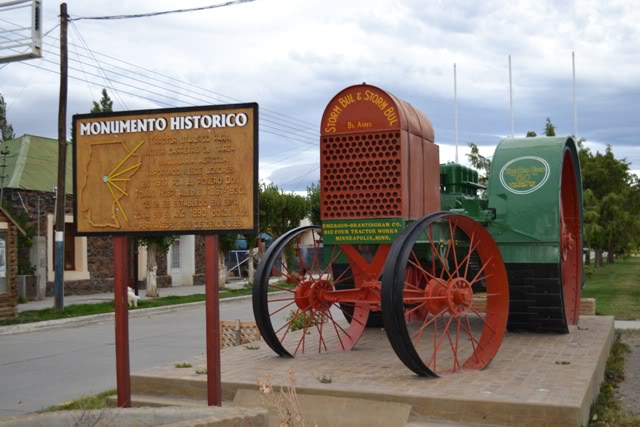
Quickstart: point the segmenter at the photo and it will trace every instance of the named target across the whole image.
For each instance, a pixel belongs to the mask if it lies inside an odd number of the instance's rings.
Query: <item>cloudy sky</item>
[[[255,101],[260,104],[260,177],[290,190],[301,190],[319,178],[318,132],[321,113],[332,96],[346,86],[367,81],[409,101],[432,119],[443,161],[454,160],[453,63],[458,67],[459,135],[462,162],[469,143],[479,144],[482,153],[490,157],[498,141],[510,132],[508,54],[512,55],[515,133],[523,136],[529,129],[541,133],[547,116],[551,118],[559,135],[573,133],[571,52],[576,51],[577,81],[578,135],[587,139],[592,150],[602,150],[609,143],[617,156],[626,158],[635,172],[640,172],[640,10],[636,1],[536,1],[312,0],[258,0],[248,3],[199,12],[129,20],[78,20],[69,28],[70,54],[69,115],[87,112],[103,87],[108,88],[118,110]],[[57,130],[58,86],[58,28],[44,39],[44,58],[0,66],[0,91],[8,104],[8,118],[18,135],[28,133],[56,138]],[[131,14],[215,4],[215,0],[72,1],[68,2],[71,17]],[[56,27],[59,1],[44,0],[44,31]],[[20,16],[0,13],[0,42],[13,29]]]

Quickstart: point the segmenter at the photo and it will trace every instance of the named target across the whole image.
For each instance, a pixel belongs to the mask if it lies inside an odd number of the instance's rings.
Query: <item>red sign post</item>
[[[207,384],[208,406],[221,406],[221,372],[220,349],[220,333],[218,264],[217,260],[219,249],[218,235],[206,235],[205,240],[205,279],[206,301],[206,334],[207,368]]]
[[[129,350],[128,315],[128,286],[127,282],[128,274],[128,237],[112,237],[114,257],[114,294],[115,316],[115,336],[116,358],[117,398],[118,407],[131,407],[130,369]]]

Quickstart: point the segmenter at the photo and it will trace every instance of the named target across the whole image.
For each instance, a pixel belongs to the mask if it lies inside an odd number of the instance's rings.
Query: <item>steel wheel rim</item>
[[[508,312],[508,288],[506,272],[500,253],[492,237],[480,224],[465,216],[441,212],[430,215],[411,224],[394,243],[384,270],[382,289],[382,309],[387,336],[394,350],[403,363],[414,372],[423,376],[435,376],[470,369],[482,369],[488,365],[499,349],[506,327]],[[421,235],[427,236],[431,229],[429,249],[437,260],[444,259],[442,251],[436,247],[433,235],[434,224],[447,223],[452,237],[447,241],[446,248],[457,247],[460,232],[470,237],[466,258],[459,257],[457,251],[450,251],[446,258],[453,261],[454,268],[450,272],[444,268],[427,271],[425,263],[421,261],[420,245],[414,246]],[[487,299],[486,314],[479,313],[472,303],[473,288],[483,277],[487,286]],[[478,253],[483,266],[478,276],[470,279],[467,270],[471,253]],[[419,304],[427,305],[429,315],[416,321],[423,323],[416,328],[414,314],[423,308]],[[418,271],[423,280],[415,280],[417,274],[413,273],[414,282],[404,283],[412,275],[407,273],[408,266]],[[425,338],[434,340],[430,345],[419,341]],[[461,338],[469,342],[461,346]],[[442,357],[448,351],[450,357]],[[451,333],[452,323],[455,331]],[[430,329],[431,335],[426,337]]]
[[[579,317],[579,311],[581,287],[581,246],[582,240],[580,230],[580,216],[576,178],[576,168],[571,151],[566,149],[563,156],[562,172],[560,194],[560,266],[562,285],[564,314],[568,325],[576,325]]]
[[[333,247],[327,260],[323,262],[322,255],[323,248],[319,234],[321,226],[306,226],[294,229],[277,239],[262,258],[255,275],[253,294],[253,310],[257,325],[266,344],[279,355],[285,357],[293,357],[308,352],[322,352],[334,350],[350,350],[357,342],[364,330],[369,310],[363,313],[363,307],[355,307],[354,320],[350,324],[338,318],[337,314],[345,312],[335,303],[323,302],[322,293],[334,288],[335,284],[350,279],[351,269],[347,268],[340,277],[334,278],[331,274],[331,266],[341,255],[340,247]],[[292,269],[287,268],[287,263],[282,261],[285,251],[295,245],[304,234],[312,236],[311,259],[300,261],[300,253],[295,255],[299,260],[295,267],[302,267],[302,274],[294,275]],[[271,280],[275,271],[277,277],[290,279],[290,286]],[[293,330],[297,326],[301,326],[300,330]]]

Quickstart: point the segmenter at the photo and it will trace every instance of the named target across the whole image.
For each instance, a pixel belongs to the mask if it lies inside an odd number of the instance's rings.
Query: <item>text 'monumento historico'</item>
[[[73,117],[74,189],[74,213],[77,235],[106,234],[179,234],[241,232],[255,230],[257,222],[258,108],[256,103],[232,105],[77,115]]]

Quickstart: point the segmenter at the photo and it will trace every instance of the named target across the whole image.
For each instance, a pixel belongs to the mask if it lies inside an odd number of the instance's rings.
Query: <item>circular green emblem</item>
[[[539,189],[548,180],[550,172],[550,167],[546,160],[535,156],[523,156],[511,160],[504,165],[500,171],[499,175],[500,181],[505,189],[515,194],[529,194]]]

